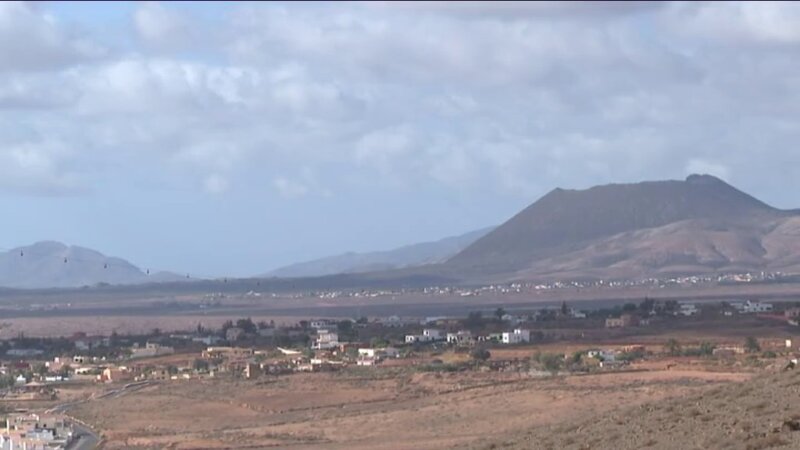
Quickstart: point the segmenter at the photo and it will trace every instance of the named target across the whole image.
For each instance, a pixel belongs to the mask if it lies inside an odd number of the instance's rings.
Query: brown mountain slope
[[[790,238],[800,225],[787,219],[797,214],[773,208],[714,177],[706,175],[692,175],[684,181],[666,181],[600,186],[585,190],[554,190],[448,261],[446,266],[466,274],[509,274],[513,277],[531,278],[543,274],[599,275],[629,277],[662,272],[703,272],[744,267],[770,267],[779,260],[788,264],[797,253]]]
[[[598,241],[579,250],[537,261],[526,268],[516,272],[511,278],[534,278],[538,276],[550,276],[556,278],[574,278],[589,277],[612,278],[642,277],[655,275],[700,274],[716,272],[771,271],[795,272],[800,266],[800,217],[789,217],[770,220],[742,219],[713,220],[709,219],[688,220],[653,228],[622,233]]]

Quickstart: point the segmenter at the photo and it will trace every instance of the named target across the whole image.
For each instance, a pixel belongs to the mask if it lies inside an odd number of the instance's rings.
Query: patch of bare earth
[[[141,448],[203,449],[208,448],[251,448],[432,449],[481,445],[510,436],[520,436],[519,445],[528,445],[523,433],[533,427],[557,426],[574,419],[706,390],[712,387],[744,379],[747,375],[696,371],[658,371],[548,378],[542,379],[519,373],[420,373],[399,369],[360,370],[285,376],[252,382],[217,379],[165,382],[125,396],[105,398],[80,405],[73,413],[98,427],[107,439],[106,449]]]
[[[800,370],[771,374],[763,374],[743,383],[735,383],[703,390],[683,398],[673,398],[655,402],[647,402],[636,407],[623,409],[604,414],[595,414],[587,418],[545,426],[534,426],[527,432],[508,438],[484,441],[478,448],[541,449],[714,449],[753,450],[776,448],[800,448]],[[614,396],[608,396],[608,401],[615,401]]]

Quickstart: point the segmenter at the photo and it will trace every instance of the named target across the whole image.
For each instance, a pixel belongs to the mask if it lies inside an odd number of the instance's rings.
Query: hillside
[[[59,242],[45,241],[28,246],[19,247],[0,254],[0,286],[16,288],[36,288],[77,287],[101,283],[114,284],[133,284],[151,282],[174,281],[181,279],[176,275],[165,272],[154,273],[151,275],[123,259],[106,256],[94,250],[76,246],[68,246]]]
[[[661,181],[599,186],[584,190],[555,189],[449,260],[445,266],[468,276],[477,274],[516,278],[533,278],[544,275],[576,277],[593,276],[635,277],[658,273],[701,273],[713,271],[791,267],[800,263],[800,246],[794,241],[800,227],[796,212],[776,209],[738,190],[719,179],[708,175],[693,175],[682,181]]]
[[[725,221],[704,219],[682,221],[658,227],[621,233],[588,245],[582,249],[534,262],[528,267],[517,272],[515,276],[525,278],[536,275],[552,274],[561,277],[580,277],[625,278],[658,275],[700,274],[720,272],[777,271],[800,274],[800,217],[785,217],[772,220],[730,219]]]
[[[390,250],[362,253],[351,252],[310,261],[298,263],[277,269],[267,274],[268,276],[287,277],[311,277],[351,273],[360,273],[374,271],[399,269],[431,264],[442,263],[488,233],[493,228],[485,228],[457,236],[445,238],[437,241],[409,245]]]
[[[679,398],[648,404],[621,412],[592,417],[587,420],[537,428],[501,443],[500,448],[511,449],[643,449],[731,449],[752,450],[772,448],[800,449],[800,404],[795,400],[800,394],[800,370],[761,376],[752,380],[720,387],[686,398]],[[478,448],[498,448],[495,444]]]

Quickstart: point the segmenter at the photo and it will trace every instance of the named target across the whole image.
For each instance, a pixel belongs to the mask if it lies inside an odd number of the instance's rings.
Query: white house
[[[745,313],[761,313],[770,312],[773,310],[773,306],[771,303],[756,301],[752,301],[748,300],[743,304],[739,303],[741,306],[740,312]],[[738,305],[734,305],[735,307]]]
[[[167,346],[160,345],[159,343],[147,342],[144,348],[135,346],[131,349],[131,359],[138,358],[161,356],[165,355],[174,354],[174,348]]]
[[[504,344],[512,344],[525,343],[530,342],[530,331],[521,329],[514,329],[513,332],[504,332],[501,339]]]
[[[334,328],[337,324],[337,322],[329,319],[321,319],[317,320],[312,320],[309,324],[310,327],[318,330],[333,326]]]
[[[359,358],[375,358],[378,352],[378,350],[374,348],[359,348],[358,350],[358,354]]]
[[[698,314],[699,310],[694,303],[679,303],[679,309],[677,313],[684,316],[693,316]]]
[[[604,362],[614,362],[616,358],[616,352],[613,350],[604,350],[595,349],[587,351],[587,357],[597,359]]]
[[[466,345],[471,344],[474,340],[474,338],[469,330],[461,330],[455,333],[447,333],[446,339],[449,344],[460,345]]]
[[[435,329],[424,329],[422,335],[406,335],[405,342],[411,344],[419,342],[431,342],[443,340],[445,339],[445,335],[441,330]]]
[[[588,316],[585,312],[571,308],[569,310],[569,314],[572,318],[577,319],[584,319]]]
[[[358,365],[372,365],[385,358],[399,358],[399,350],[393,347],[387,347],[382,349],[370,348],[358,348]],[[370,363],[362,364],[362,361],[371,361]]]
[[[338,334],[327,330],[319,330],[316,338],[312,345],[312,349],[329,349],[339,347]]]
[[[444,333],[440,330],[436,329],[423,329],[423,335],[426,341],[436,341],[445,339]]]

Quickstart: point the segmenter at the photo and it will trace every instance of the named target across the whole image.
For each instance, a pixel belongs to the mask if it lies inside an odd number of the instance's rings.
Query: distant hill
[[[630,278],[658,274],[686,274],[746,270],[800,269],[800,216],[797,211],[785,211],[774,208],[738,190],[721,180],[710,175],[692,175],[682,181],[675,180],[599,186],[584,190],[555,189],[447,261],[445,265],[448,271],[467,276],[489,276],[513,279],[530,279],[544,276],[567,278],[598,277]]]
[[[0,254],[0,286],[18,288],[36,288],[77,287],[102,283],[113,284],[132,284],[156,282],[175,281],[182,279],[180,276],[166,272],[149,274],[123,259],[106,256],[94,250],[75,246],[68,246],[58,242],[44,241],[28,246],[16,248]]]
[[[493,228],[485,228],[461,235],[442,239],[437,241],[409,245],[390,250],[361,253],[347,253],[294,264],[277,269],[267,274],[267,276],[288,277],[310,277],[341,274],[348,274],[416,267],[424,265],[442,263],[488,233]]]

